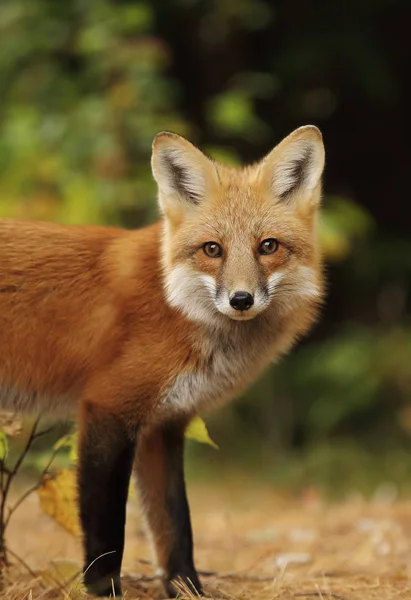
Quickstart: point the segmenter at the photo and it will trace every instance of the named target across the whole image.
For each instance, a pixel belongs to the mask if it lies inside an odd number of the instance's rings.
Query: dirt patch
[[[359,497],[354,497],[344,503],[328,505],[315,494],[309,492],[299,499],[287,498],[266,487],[251,486],[246,481],[224,486],[213,484],[191,486],[190,492],[197,563],[207,596],[229,600],[313,598],[342,600],[411,599],[411,502],[392,503],[383,501],[368,503]],[[72,598],[85,597],[74,579],[61,587],[64,578],[56,577],[59,583],[39,575],[45,568],[50,575],[50,564],[58,565],[67,560],[81,568],[81,544],[40,511],[36,496],[32,496],[20,508],[10,526],[9,547],[27,564],[37,577],[21,565],[13,567],[8,575],[3,595],[7,600]],[[149,546],[144,537],[137,501],[131,500],[129,504],[123,579],[126,599],[164,598],[160,582],[150,579],[154,574]]]

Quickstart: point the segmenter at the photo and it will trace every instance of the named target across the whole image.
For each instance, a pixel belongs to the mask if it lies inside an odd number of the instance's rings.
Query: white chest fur
[[[190,413],[200,411],[227,400],[235,393],[242,389],[263,366],[268,362],[271,357],[269,336],[261,332],[258,328],[254,331],[248,326],[238,333],[235,329],[230,331],[230,335],[217,335],[204,344],[202,350],[202,356],[198,368],[184,372],[177,376],[168,390],[161,405],[161,412],[171,413],[180,412],[186,412]]]

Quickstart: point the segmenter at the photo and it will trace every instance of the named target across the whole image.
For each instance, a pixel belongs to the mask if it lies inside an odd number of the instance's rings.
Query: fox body
[[[194,566],[191,527],[183,473],[184,429],[195,414],[232,397],[250,383],[267,363],[288,351],[297,338],[307,332],[315,320],[323,293],[321,261],[317,237],[317,222],[324,154],[320,132],[310,125],[294,131],[257,165],[235,169],[213,162],[182,137],[167,133],[158,134],[153,142],[152,169],[157,184],[162,220],[137,231],[92,227],[65,227],[53,224],[0,220],[0,405],[13,410],[78,414],[80,433],[79,483],[80,513],[84,536],[86,586],[97,595],[121,594],[120,573],[124,542],[125,511],[130,474],[134,470],[151,536],[168,593],[176,593],[173,581],[180,576],[193,590],[202,591]]]

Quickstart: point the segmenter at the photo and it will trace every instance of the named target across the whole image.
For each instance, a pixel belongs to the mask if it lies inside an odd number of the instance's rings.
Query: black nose
[[[249,309],[254,303],[253,297],[250,293],[243,291],[239,291],[234,293],[230,299],[230,305],[236,310],[244,311]]]

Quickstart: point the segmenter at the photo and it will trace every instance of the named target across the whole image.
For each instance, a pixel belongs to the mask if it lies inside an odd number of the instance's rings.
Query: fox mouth
[[[233,320],[238,321],[249,321],[253,319],[261,313],[254,311],[251,313],[248,311],[233,311],[229,313],[231,314],[226,313],[222,313],[224,314]]]
[[[249,321],[254,319],[264,311],[268,307],[268,302],[261,306],[261,303],[255,304],[247,310],[236,310],[229,305],[229,303],[222,302],[221,300],[215,299],[215,305],[219,313],[231,319],[231,320],[240,322],[243,321]]]

